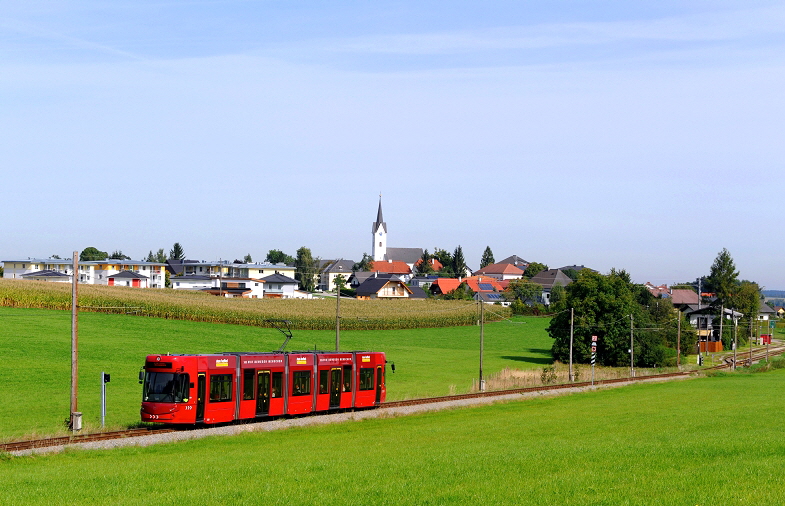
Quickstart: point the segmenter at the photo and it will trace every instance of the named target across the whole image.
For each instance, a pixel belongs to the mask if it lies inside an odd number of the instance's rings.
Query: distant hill
[[[785,290],[763,290],[761,293],[765,296],[763,297],[772,298],[785,298]]]

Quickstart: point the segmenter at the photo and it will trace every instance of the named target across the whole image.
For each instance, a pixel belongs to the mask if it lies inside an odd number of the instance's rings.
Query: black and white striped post
[[[592,386],[594,385],[596,354],[598,336],[592,334],[591,355],[592,378]]]

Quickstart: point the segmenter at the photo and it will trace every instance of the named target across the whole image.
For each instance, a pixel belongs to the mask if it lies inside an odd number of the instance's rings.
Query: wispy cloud
[[[57,48],[68,52],[83,51],[134,60],[145,60],[145,58],[133,53],[115,48],[111,46],[66,34],[61,32],[11,18],[0,18],[0,31],[4,33],[5,44],[0,41],[0,46],[5,45],[5,51],[19,51]]]
[[[458,53],[509,50],[528,50],[646,42],[655,44],[690,43],[710,43],[751,39],[757,40],[785,35],[785,7],[719,12],[697,15],[644,20],[601,22],[559,23],[431,33],[383,35],[334,39],[323,39],[307,43],[310,49],[333,52],[414,55],[441,55]]]

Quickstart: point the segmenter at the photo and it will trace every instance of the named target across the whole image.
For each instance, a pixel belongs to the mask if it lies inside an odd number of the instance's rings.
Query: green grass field
[[[55,455],[0,460],[4,502],[16,504],[49,503],[62,504],[200,504],[219,503],[246,504],[641,504],[711,505],[716,504],[781,504],[785,488],[782,464],[785,446],[781,431],[785,397],[777,394],[785,387],[785,369],[767,373],[723,376],[615,389],[397,418],[384,418],[327,426],[212,438],[168,445],[100,451],[70,451]]]
[[[125,315],[81,313],[79,320],[79,410],[83,412],[85,430],[97,429],[100,418],[100,372],[111,373],[111,381],[107,386],[107,425],[119,428],[138,423],[141,398],[138,371],[148,353],[205,353],[225,351],[272,351],[280,346],[284,337],[275,329],[171,320]],[[0,355],[6,359],[3,375],[5,388],[0,389],[0,438],[7,440],[24,436],[52,434],[63,428],[62,422],[68,417],[70,397],[70,312],[57,310],[0,308]],[[397,373],[388,375],[388,396],[389,400],[460,393],[469,390],[479,371],[479,326],[373,331],[341,331],[341,350],[383,350],[390,361],[395,362]],[[489,375],[507,367],[521,369],[539,367],[549,363],[551,340],[544,331],[547,319],[528,318],[485,325],[484,374]],[[314,331],[296,330],[287,349],[335,349],[335,330]]]

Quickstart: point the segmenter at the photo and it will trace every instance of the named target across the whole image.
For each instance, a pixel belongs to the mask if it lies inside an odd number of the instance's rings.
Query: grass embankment
[[[732,504],[781,504],[785,483],[782,466],[785,444],[780,427],[785,397],[775,394],[785,388],[785,369],[768,373],[706,378],[660,384],[636,385],[624,388],[398,418],[386,418],[328,426],[214,438],[163,446],[102,451],[71,451],[58,455],[12,459],[0,462],[5,496],[17,504],[44,503],[91,503],[136,504],[154,501],[161,504],[228,502],[236,504],[316,504],[334,502],[345,504]]]
[[[107,424],[117,428],[138,423],[141,394],[138,373],[146,355],[154,353],[211,353],[225,351],[270,351],[278,348],[285,338],[275,329],[93,313],[81,313],[79,323],[79,411],[84,412],[85,430],[95,430],[100,422],[100,371],[111,373],[111,381],[107,386]],[[8,440],[36,434],[51,434],[63,428],[62,422],[68,417],[70,397],[70,311],[0,308],[0,355],[7,358],[3,368],[4,388],[0,389],[0,438]],[[438,329],[413,329],[378,331],[341,331],[341,350],[374,350],[386,352],[389,361],[396,362],[397,373],[388,373],[388,400],[468,392],[479,373],[479,329],[476,325]],[[550,348],[552,341],[544,330],[548,323],[546,319],[529,318],[485,325],[484,374],[491,375],[506,368],[521,369],[541,367],[550,363]],[[335,349],[335,330],[295,330],[287,350]]]
[[[336,305],[334,299],[264,299],[222,298],[199,292],[164,289],[146,289],[89,285],[79,285],[79,304],[82,311],[122,314],[132,312],[138,315],[180,320],[260,326],[267,326],[266,319],[289,319],[294,329],[330,329],[335,327]],[[343,329],[372,330],[457,326],[474,324],[478,318],[477,305],[470,301],[419,300],[377,300],[361,301],[350,299],[341,300],[341,325]],[[71,284],[0,279],[0,306],[11,307],[71,310]],[[494,305],[493,311],[486,311],[486,320],[497,320],[510,315],[509,309]]]

